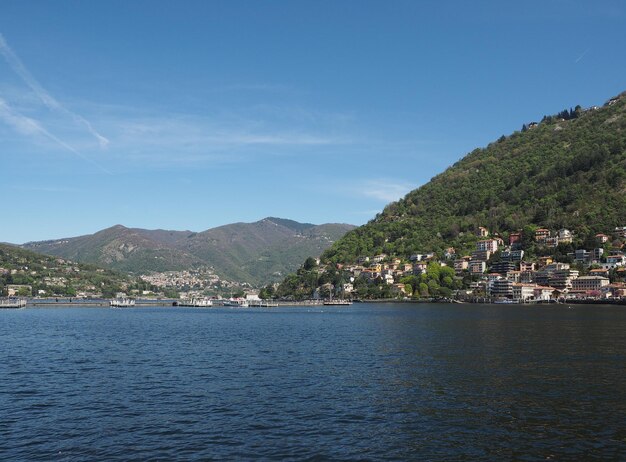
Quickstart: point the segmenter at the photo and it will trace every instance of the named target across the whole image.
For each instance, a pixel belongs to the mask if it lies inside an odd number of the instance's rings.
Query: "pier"
[[[23,308],[27,305],[27,301],[26,299],[18,298],[9,298],[7,299],[0,299],[0,309],[18,309]]]

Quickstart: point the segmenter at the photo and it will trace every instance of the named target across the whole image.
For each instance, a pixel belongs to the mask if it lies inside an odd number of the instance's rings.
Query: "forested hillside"
[[[90,265],[76,263],[65,259],[39,254],[10,245],[0,244],[0,296],[8,296],[10,288],[17,296],[61,296],[74,297],[78,296],[103,297],[114,297],[119,291],[148,290],[154,288],[141,280]]]
[[[475,244],[471,237],[478,226],[484,226],[497,233],[521,229],[529,225],[545,226],[552,229],[569,228],[581,239],[598,232],[605,232],[626,222],[626,94],[622,93],[599,108],[583,109],[579,107],[546,117],[538,124],[524,124],[521,131],[502,137],[485,148],[475,150],[421,187],[411,192],[398,202],[391,203],[369,223],[350,232],[324,253],[323,260],[333,262],[354,262],[359,256],[382,253],[404,257],[416,252],[433,251],[440,255],[447,246],[454,246],[460,252],[468,250]]]

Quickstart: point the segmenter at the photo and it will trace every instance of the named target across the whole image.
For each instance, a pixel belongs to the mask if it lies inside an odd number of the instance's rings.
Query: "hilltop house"
[[[476,250],[480,252],[480,251],[491,252],[496,252],[498,249],[498,240],[494,239],[488,239],[486,240],[481,240],[476,243]]]
[[[487,228],[483,227],[479,227],[476,232],[476,235],[479,237],[487,237],[489,234],[489,232]]]
[[[521,242],[522,235],[521,232],[513,232],[509,234],[509,245],[513,245]]]
[[[546,240],[550,237],[550,232],[549,230],[544,228],[540,228],[535,231],[535,240],[536,242],[541,244],[545,244]]]
[[[559,242],[560,243],[567,244],[572,242],[573,236],[570,230],[566,229],[560,229],[558,233],[558,239],[557,246]]]
[[[378,254],[380,255],[376,255],[369,260],[374,263],[379,263],[383,261],[388,256],[385,254]]]
[[[597,241],[601,244],[608,242],[609,238],[609,236],[605,234],[599,233],[598,232],[595,237]]]

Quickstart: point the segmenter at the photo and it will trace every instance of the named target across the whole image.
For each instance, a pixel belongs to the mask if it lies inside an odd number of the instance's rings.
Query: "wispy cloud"
[[[56,136],[47,130],[37,121],[20,113],[8,105],[4,100],[0,98],[0,119],[17,131],[17,132],[27,136],[43,136],[53,141],[60,146],[78,156],[84,160],[94,165],[104,172],[109,174],[112,173],[102,166],[85,156],[79,151]]]
[[[409,192],[418,186],[414,184],[390,178],[388,179],[382,178],[380,179],[374,179],[364,180],[354,183],[348,187],[349,193],[373,199],[386,203],[396,201],[403,197]]]
[[[272,116],[265,119],[242,114],[223,116],[163,113],[155,115],[141,114],[132,109],[127,111],[118,108],[101,116],[100,122],[110,135],[113,147],[108,154],[112,161],[123,163],[143,163],[154,167],[211,164],[216,165],[235,164],[249,161],[254,158],[293,156],[306,152],[320,152],[339,146],[347,146],[355,141],[348,135],[335,133],[333,129],[322,124],[311,127],[299,122],[276,121]]]
[[[98,132],[95,129],[90,122],[80,115],[68,109],[46,91],[32,75],[5,40],[3,35],[0,32],[0,52],[3,56],[11,68],[34,93],[48,109],[58,112],[71,117],[77,123],[85,127],[90,134],[97,140],[101,148],[105,148],[109,144],[109,140]]]

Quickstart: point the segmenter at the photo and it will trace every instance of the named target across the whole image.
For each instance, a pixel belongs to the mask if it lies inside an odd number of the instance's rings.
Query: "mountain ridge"
[[[344,224],[327,224],[317,225],[273,217],[268,217],[253,223],[236,223],[225,225],[199,232],[156,229],[131,228],[118,224],[92,234],[75,237],[24,243],[21,247],[39,252],[133,273],[170,271],[205,266],[212,266],[218,275],[234,281],[262,284],[280,280],[287,273],[294,270],[301,260],[309,256],[317,256],[338,238],[355,226]]]

